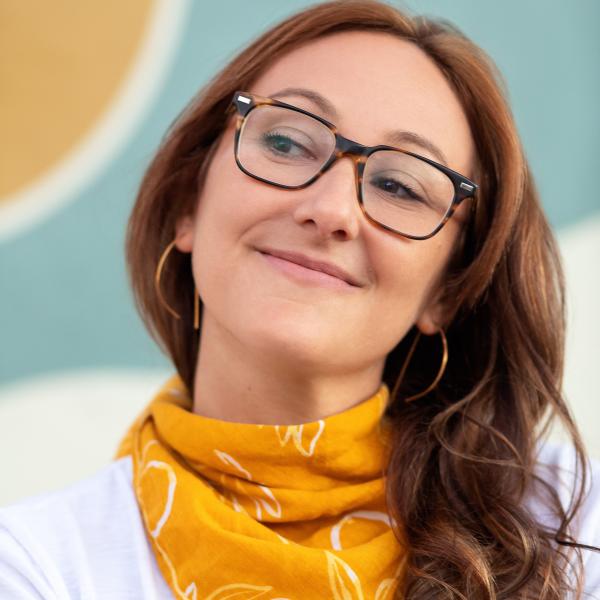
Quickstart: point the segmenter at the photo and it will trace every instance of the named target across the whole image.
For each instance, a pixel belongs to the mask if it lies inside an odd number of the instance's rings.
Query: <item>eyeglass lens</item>
[[[415,236],[426,236],[433,232],[443,220],[451,205],[454,197],[454,185],[446,174],[424,161],[399,151],[380,150],[370,155],[366,163],[362,181],[362,193],[364,209],[372,219],[400,233]],[[254,175],[280,185],[299,186],[311,179],[329,159],[335,146],[335,136],[327,126],[310,116],[282,107],[267,105],[259,105],[249,112],[240,133],[238,149],[238,159],[245,169]]]

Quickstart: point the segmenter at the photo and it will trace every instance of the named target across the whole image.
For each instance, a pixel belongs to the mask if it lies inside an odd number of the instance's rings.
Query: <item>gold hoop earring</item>
[[[424,396],[436,387],[443,375],[447,365],[449,353],[447,339],[444,330],[441,329],[437,332],[440,334],[443,348],[443,352],[441,364],[437,374],[432,383],[424,390],[418,393],[404,399],[404,402],[408,403]],[[408,366],[421,336],[420,330],[415,337],[408,352],[393,390],[391,398],[395,398],[400,385],[403,379]]]
[[[181,315],[174,310],[166,301],[162,293],[160,285],[160,281],[164,264],[170,252],[175,244],[176,240],[174,239],[164,250],[158,262],[154,280],[155,288],[159,301],[166,310],[174,317],[181,320]],[[199,295],[194,282],[194,330],[199,330]]]
[[[200,310],[199,303],[200,305],[199,298],[199,294],[194,283],[194,330],[198,331],[200,327],[199,322],[199,314]]]

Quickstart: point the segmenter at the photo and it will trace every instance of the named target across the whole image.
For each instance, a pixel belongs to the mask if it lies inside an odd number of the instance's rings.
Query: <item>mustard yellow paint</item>
[[[153,0],[53,0],[49,2],[29,0],[1,0],[0,10],[0,200],[35,180],[56,163],[86,134],[107,108],[127,74],[139,48],[147,26],[153,4]]]

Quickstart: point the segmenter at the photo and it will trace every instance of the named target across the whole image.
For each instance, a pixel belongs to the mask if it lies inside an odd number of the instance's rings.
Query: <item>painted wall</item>
[[[247,42],[283,17],[311,3],[300,0],[208,3],[189,0],[106,0],[93,4],[62,0],[47,4],[5,0],[0,7],[0,129],[3,138],[0,153],[0,465],[4,473],[0,503],[66,484],[92,472],[109,461],[121,432],[173,368],[150,339],[136,314],[126,279],[123,252],[125,226],[140,179],[165,130],[195,92]],[[570,319],[565,389],[593,454],[600,456],[597,429],[600,401],[595,375],[599,367],[596,340],[600,339],[600,202],[597,179],[600,168],[600,72],[598,68],[600,4],[595,0],[568,3],[556,0],[505,1],[415,0],[403,4],[416,12],[448,18],[491,54],[504,74],[517,122],[547,211],[560,239],[568,275]]]

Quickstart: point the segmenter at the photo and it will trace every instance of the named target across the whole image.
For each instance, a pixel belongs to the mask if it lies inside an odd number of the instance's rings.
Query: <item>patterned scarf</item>
[[[376,394],[349,409],[317,421],[295,425],[269,425],[232,422],[193,414],[191,397],[178,374],[168,380],[128,430],[120,444],[115,458],[132,454],[134,488],[147,534],[161,571],[177,599],[198,600],[293,600],[316,599],[351,600],[391,600],[406,557],[391,527],[384,500],[384,470],[389,447],[387,421],[384,414],[390,392],[384,382]]]

